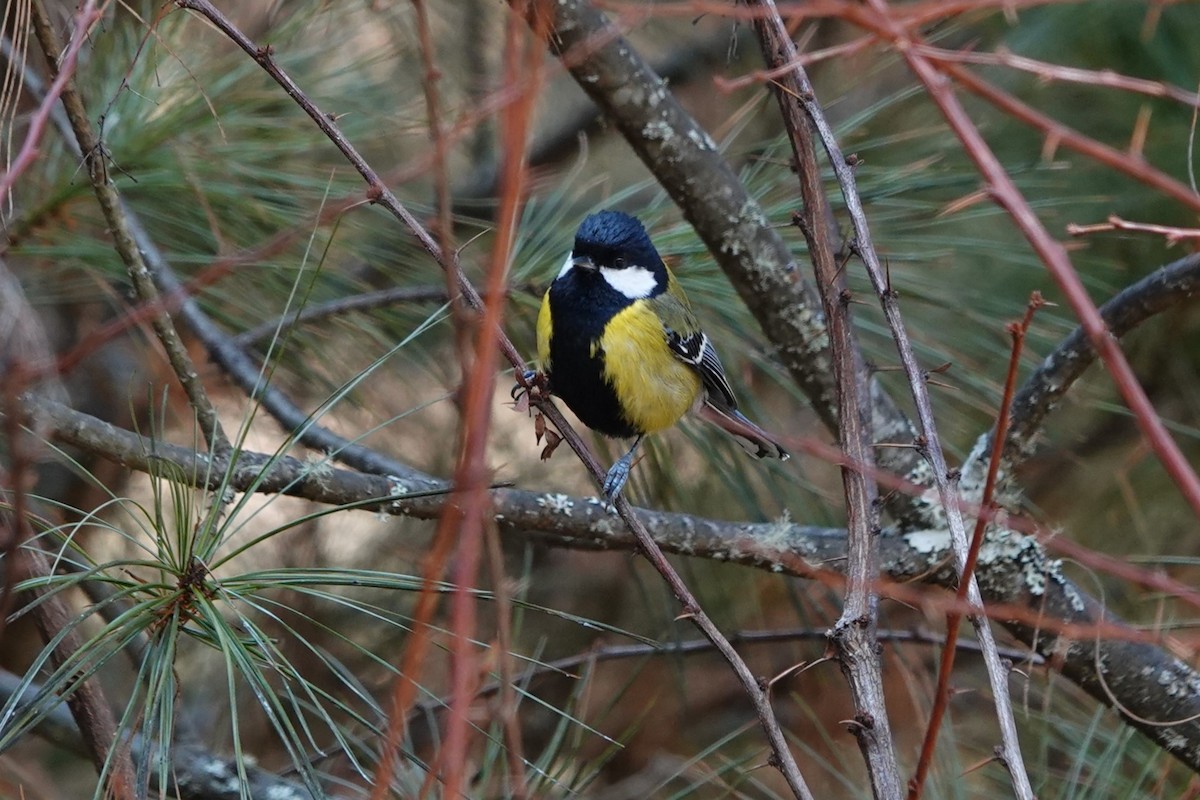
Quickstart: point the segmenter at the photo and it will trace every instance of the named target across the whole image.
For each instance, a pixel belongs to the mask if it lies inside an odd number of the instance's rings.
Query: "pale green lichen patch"
[[[569,495],[559,493],[540,496],[537,499],[537,504],[547,510],[564,514],[570,514],[575,504]]]
[[[1200,695],[1200,680],[1192,670],[1185,664],[1175,659],[1169,668],[1161,669],[1157,678],[1157,683],[1163,687],[1163,692],[1170,697],[1181,698],[1194,698]]]
[[[1087,609],[1083,599],[1063,574],[1061,560],[1048,558],[1040,544],[1033,538],[1012,530],[1001,529],[988,532],[979,555],[979,574],[982,581],[993,568],[997,575],[1016,576],[1027,591],[1034,596],[1044,596],[1049,585],[1055,585],[1060,589],[1073,610],[1082,613]]]
[[[782,515],[767,525],[758,529],[754,537],[756,544],[765,549],[786,550],[792,541],[793,525],[789,511],[785,509]]]
[[[936,556],[939,560],[950,548],[950,538],[949,533],[943,530],[924,530],[907,533],[902,538],[912,551],[927,556]]]
[[[655,120],[645,124],[642,130],[642,134],[647,140],[656,141],[667,142],[671,140],[675,137],[676,133],[673,127],[665,120]]]

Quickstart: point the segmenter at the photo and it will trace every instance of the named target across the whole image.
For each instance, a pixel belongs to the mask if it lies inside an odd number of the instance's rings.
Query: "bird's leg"
[[[632,466],[633,459],[637,449],[643,437],[639,435],[628,452],[615,462],[607,473],[603,486],[604,494],[610,504],[614,504],[617,497],[628,480]]]

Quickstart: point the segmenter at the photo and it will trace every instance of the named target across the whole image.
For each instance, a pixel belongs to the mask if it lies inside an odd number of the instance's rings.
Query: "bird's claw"
[[[602,489],[604,496],[610,505],[614,505],[617,498],[628,480],[631,471],[632,461],[631,454],[627,454],[612,465],[605,478]]]
[[[510,392],[510,397],[515,401],[519,401],[522,396],[528,394],[531,401],[539,401],[546,395],[550,394],[549,381],[545,374],[536,370],[527,370],[522,373],[521,378],[515,383]]]

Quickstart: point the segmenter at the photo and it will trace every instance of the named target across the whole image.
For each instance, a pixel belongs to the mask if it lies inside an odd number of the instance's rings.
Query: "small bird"
[[[751,455],[787,459],[788,455],[773,437],[742,415],[714,347],[700,327],[684,291],[661,258],[639,219],[612,209],[587,216],[576,232],[573,249],[543,298],[537,325],[539,363],[549,391],[561,398],[586,426],[609,437],[635,439],[631,449],[610,468],[602,489],[609,502],[614,502],[627,480],[637,448],[645,436],[671,427],[690,410],[734,436]]]

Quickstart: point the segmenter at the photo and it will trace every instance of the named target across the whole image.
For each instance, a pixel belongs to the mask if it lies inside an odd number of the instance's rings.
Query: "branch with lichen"
[[[1200,772],[1200,674],[1160,645],[1155,634],[1131,629],[1065,575],[1060,566],[1033,537],[1007,528],[990,531],[980,552],[976,575],[989,615],[1071,680],[1192,769]],[[229,475],[229,489],[301,497],[326,505],[343,505],[387,514],[434,520],[440,514],[449,484],[413,470],[404,479],[335,468],[288,457],[241,451],[232,466],[227,455],[209,455],[174,444],[151,440],[46,399],[27,396],[26,412],[53,440],[85,449],[135,470],[150,472],[165,462],[177,466],[179,479],[199,488],[217,490],[221,475]],[[639,509],[634,512],[664,552],[745,565],[766,571],[837,582],[846,562],[846,530],[797,524],[786,520],[766,523],[723,522],[685,514]],[[610,514],[602,500],[499,488],[492,493],[496,522],[507,536],[532,536],[559,547],[637,551],[637,539]],[[902,531],[887,528],[879,535],[880,594],[945,612],[979,613],[979,609],[908,585],[914,583],[949,588],[956,582],[949,532],[939,529]]]

